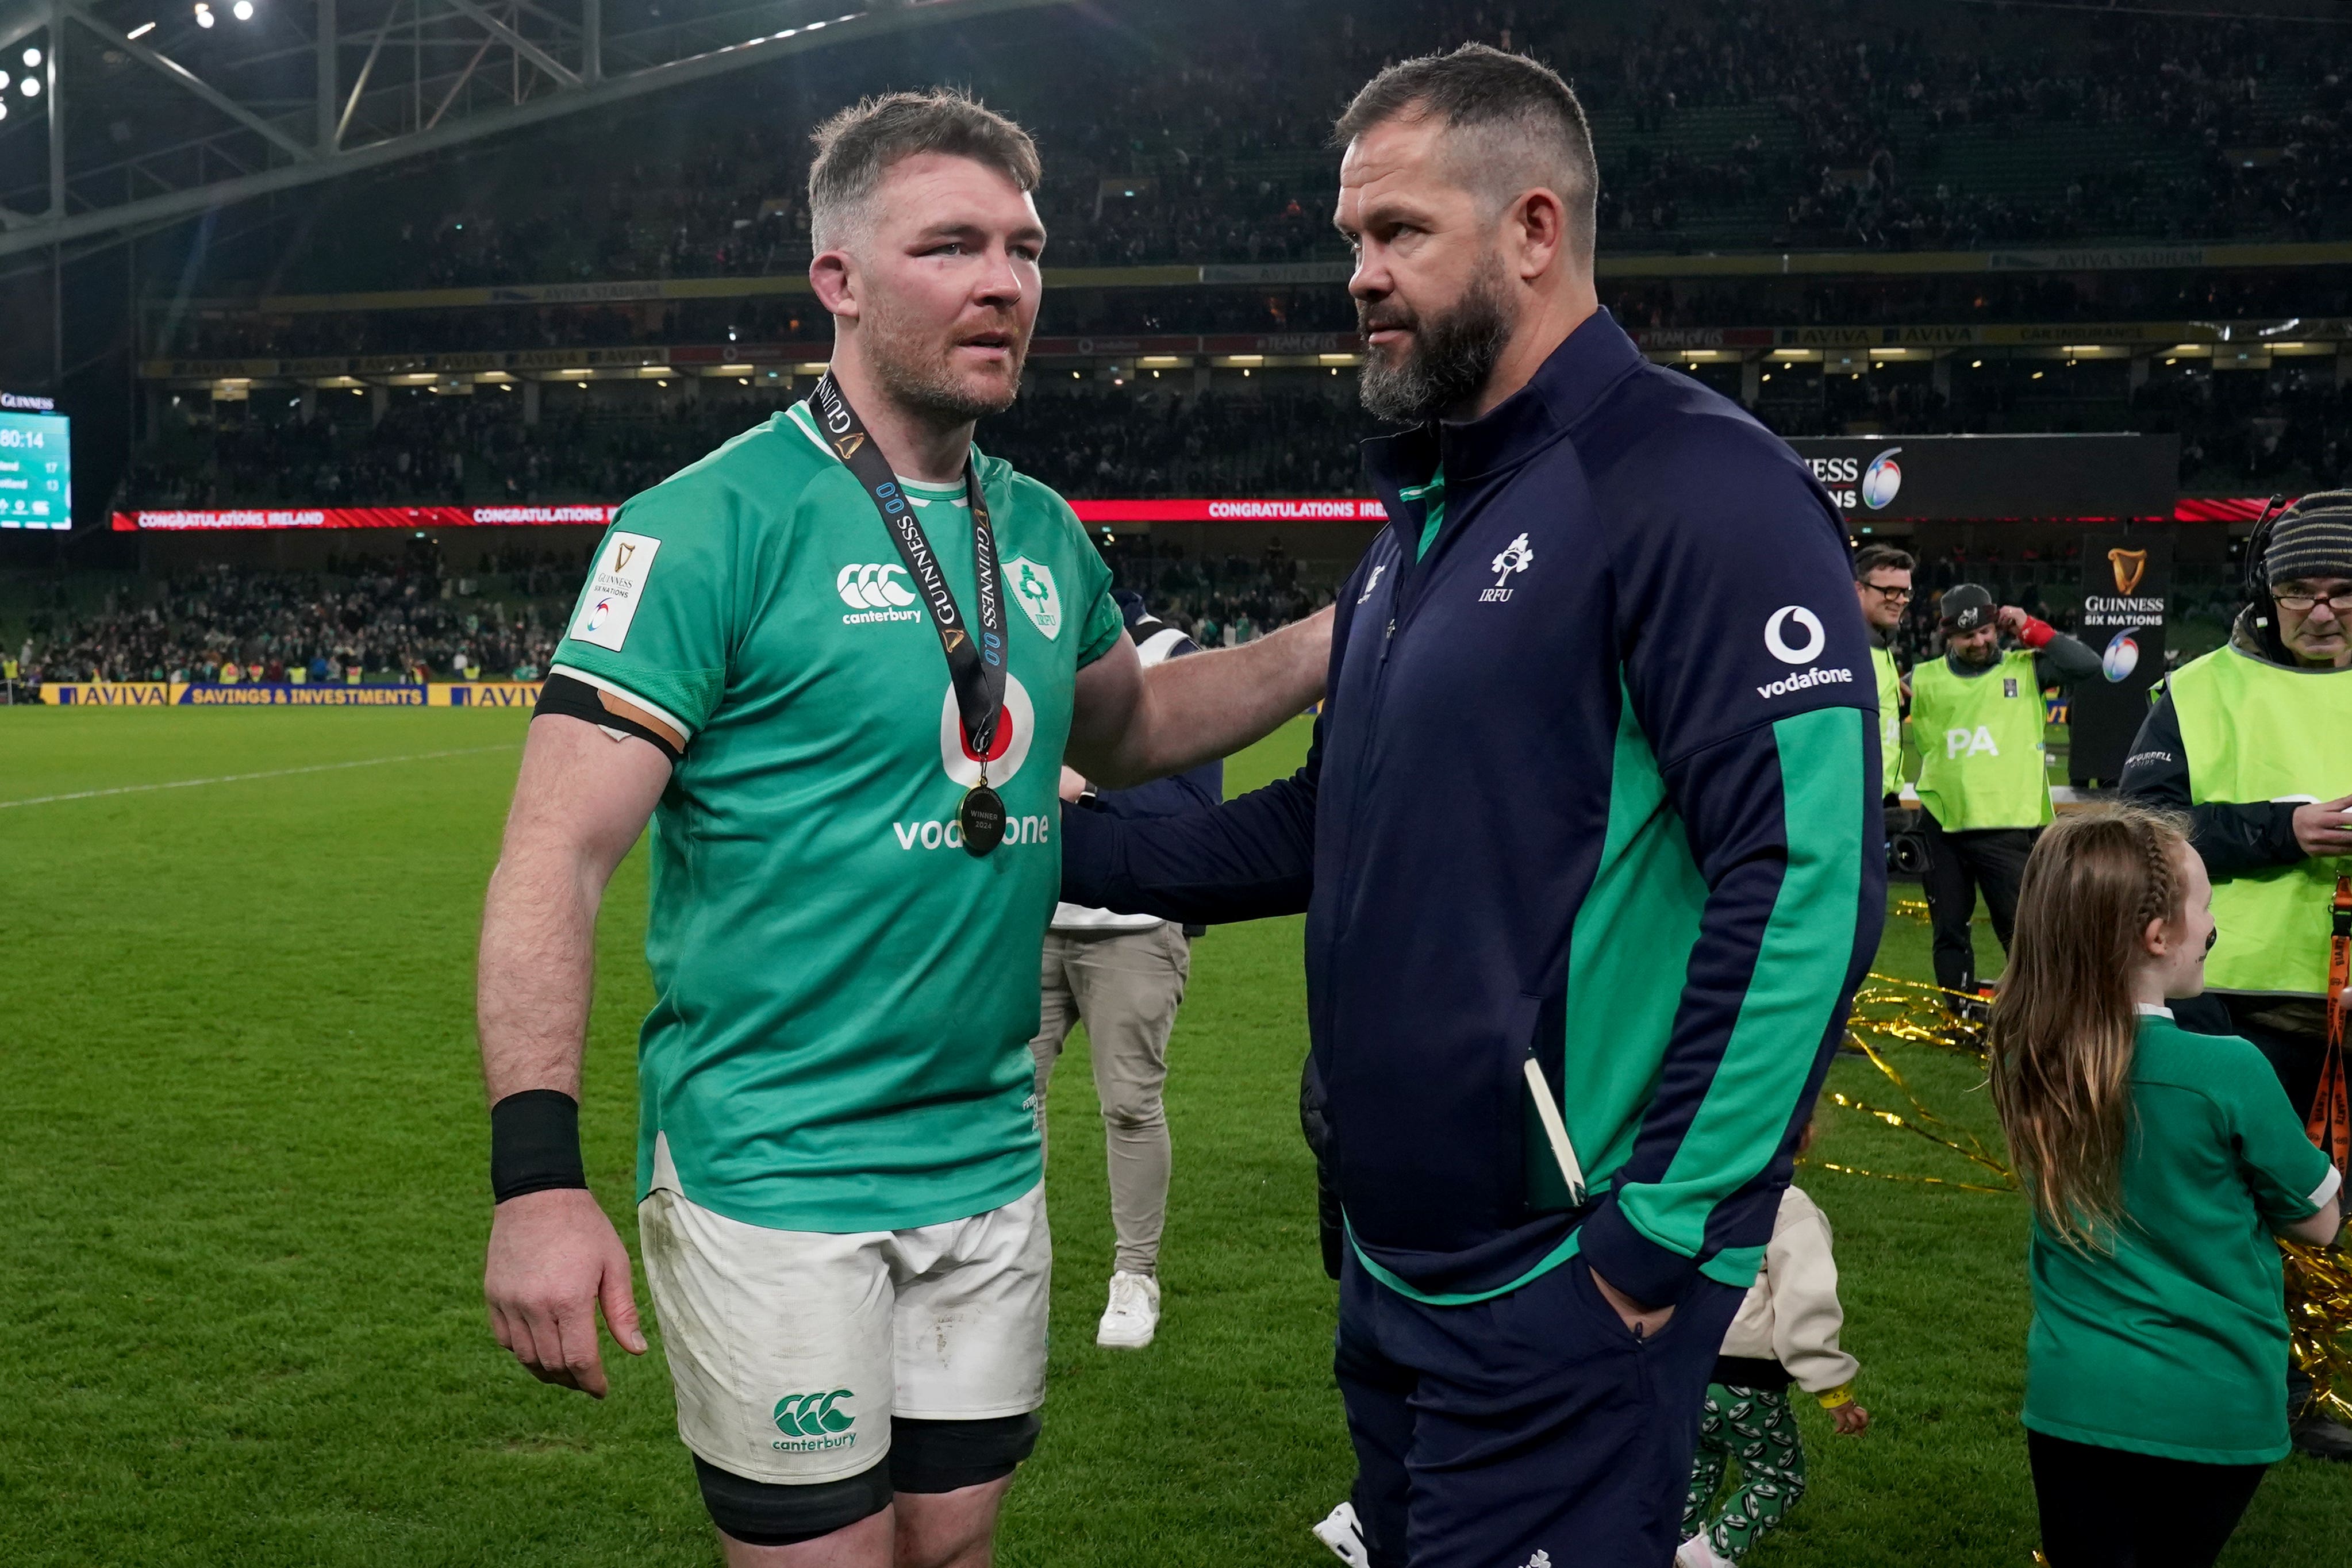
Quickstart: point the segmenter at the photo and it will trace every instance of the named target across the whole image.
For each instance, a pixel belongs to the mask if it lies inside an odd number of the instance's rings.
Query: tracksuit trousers
[[[1718,1349],[1745,1292],[1701,1277],[1655,1336],[1637,1336],[1602,1297],[1583,1260],[1572,1258],[1509,1294],[1462,1306],[1422,1304],[1373,1279],[1351,1247],[1343,1264],[1335,1368],[1360,1468],[1353,1497],[1372,1568],[1661,1568],[1677,1547],[1703,1405]]]
[[[1981,890],[2002,951],[2010,949],[2022,872],[2039,829],[1997,828],[1952,833],[1945,831],[1929,811],[1919,814],[1928,858],[1922,879],[1933,931],[1933,961],[1937,985],[1948,991],[1973,991],[1977,978],[1972,927],[1978,892]]]
[[[1164,922],[1150,930],[1047,933],[1043,955],[1040,1031],[1032,1042],[1039,1131],[1045,1135],[1046,1098],[1054,1068],[1071,1028],[1083,1020],[1088,1031],[1095,1083],[1104,1124],[1118,1271],[1154,1276],[1164,1225],[1173,1157],[1162,1094],[1167,1073],[1167,1046],[1189,978],[1190,942],[1180,926]]]

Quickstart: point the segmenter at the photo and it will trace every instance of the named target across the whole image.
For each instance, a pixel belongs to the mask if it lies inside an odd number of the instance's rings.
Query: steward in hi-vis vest
[[[1870,653],[1878,697],[1882,754],[1882,792],[1887,795],[1898,795],[1903,782],[1902,732],[1904,700],[1902,679],[1892,650],[1884,644],[1874,642]]]
[[[1934,931],[1933,951],[1937,984],[1948,991],[1971,992],[1977,983],[1971,925],[1979,888],[2004,952],[2010,945],[2020,880],[2035,833],[2052,818],[2044,752],[2043,685],[2075,681],[2099,672],[2098,658],[2084,645],[2014,606],[1999,607],[1987,588],[1962,583],[1946,591],[1940,603],[1946,653],[1913,669],[1911,728],[1923,762],[1916,784],[1928,856],[1923,881]],[[1999,644],[2004,628],[2025,646],[2004,652]]]
[[[2328,1004],[2352,968],[2352,491],[2306,495],[2249,542],[2245,606],[2226,646],[2175,669],[2158,689],[2119,781],[2126,795],[2189,814],[2193,842],[2212,880],[2216,939],[2205,968],[2207,994],[2173,1004],[2183,1027],[2249,1038],[2273,1065],[2315,1141],[2342,1167],[2352,1141],[2340,1036]],[[2306,1406],[2310,1385],[2291,1373],[2296,1448],[2325,1458],[2352,1460],[2352,1432]]]
[[[1914,559],[1909,553],[1892,546],[1874,543],[1856,552],[1853,563],[1857,596],[1871,639],[1869,652],[1876,687],[1882,767],[1882,794],[1890,798],[1899,794],[1903,781],[1902,724],[1908,694],[1890,643],[1911,602]]]

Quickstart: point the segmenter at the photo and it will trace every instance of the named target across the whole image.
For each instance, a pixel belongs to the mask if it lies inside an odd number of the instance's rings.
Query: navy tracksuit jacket
[[[1800,459],[1744,411],[1682,374],[1648,363],[1604,310],[1580,325],[1520,391],[1480,420],[1367,442],[1367,464],[1391,521],[1340,594],[1325,709],[1301,771],[1213,811],[1143,823],[1066,813],[1065,899],[1208,924],[1306,910],[1311,1043],[1328,1095],[1338,1184],[1358,1258],[1376,1279],[1416,1301],[1448,1305],[1495,1299],[1580,1251],[1610,1282],[1647,1303],[1680,1301],[1701,1274],[1736,1289],[1752,1282],[1805,1121],[1881,931],[1885,878],[1874,678],[1837,512]],[[1573,1207],[1537,1121],[1523,1067],[1530,1054],[1541,1065],[1590,1186]],[[1415,549],[1441,497],[1442,521],[1423,555]]]

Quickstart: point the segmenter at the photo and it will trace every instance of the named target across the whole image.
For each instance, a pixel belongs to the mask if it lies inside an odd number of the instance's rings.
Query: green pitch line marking
[[[130,794],[281,777],[401,763],[518,750],[517,746],[509,744],[439,751],[212,777],[99,789],[0,802],[0,809],[73,801]]]

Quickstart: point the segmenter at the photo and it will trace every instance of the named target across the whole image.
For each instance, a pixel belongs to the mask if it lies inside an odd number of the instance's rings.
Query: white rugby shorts
[[[694,1205],[677,1189],[663,1160],[639,1214],[643,1255],[675,1392],[681,1440],[709,1465],[759,1482],[810,1485],[870,1470],[889,1453],[892,1415],[935,1420],[977,1420],[1023,1415],[1044,1404],[1050,1278],[1050,1239],[1042,1184],[1009,1205],[969,1218],[904,1230],[839,1234],[779,1230],[735,1221]]]

